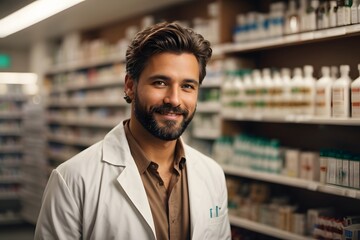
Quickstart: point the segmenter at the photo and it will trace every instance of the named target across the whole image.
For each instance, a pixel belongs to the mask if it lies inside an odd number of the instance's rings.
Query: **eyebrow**
[[[171,78],[168,77],[164,75],[152,75],[154,76],[150,76],[149,79],[149,80],[153,80],[160,79],[168,82],[171,81]],[[200,84],[199,82],[193,79],[184,79],[183,82],[188,83],[195,84],[193,85],[199,86]]]

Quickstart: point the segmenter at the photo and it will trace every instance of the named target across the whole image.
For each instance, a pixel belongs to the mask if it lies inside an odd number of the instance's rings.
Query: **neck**
[[[161,166],[165,166],[169,165],[173,163],[176,144],[176,140],[168,141],[162,140],[154,136],[146,130],[136,118],[132,117],[130,120],[129,125],[130,130],[135,139],[140,146],[144,152],[147,158],[155,162]]]

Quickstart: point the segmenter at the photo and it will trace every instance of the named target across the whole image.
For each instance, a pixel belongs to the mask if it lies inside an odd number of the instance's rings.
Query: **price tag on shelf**
[[[346,33],[353,33],[360,32],[360,24],[355,24],[353,25],[347,26],[346,29]]]
[[[326,30],[319,30],[315,32],[314,35],[314,39],[320,39],[324,38],[328,36]]]
[[[300,35],[300,39],[303,41],[313,40],[314,38],[314,33],[312,32],[308,32],[306,33],[301,33]]]
[[[355,190],[351,190],[349,189],[347,193],[347,196],[354,198],[358,197],[357,196],[357,191]]]
[[[318,187],[318,184],[314,182],[310,182],[307,187],[307,189],[313,191],[317,191]]]
[[[334,28],[326,30],[327,37],[328,37],[338,36],[346,34],[346,28],[344,27],[336,27],[338,28]]]

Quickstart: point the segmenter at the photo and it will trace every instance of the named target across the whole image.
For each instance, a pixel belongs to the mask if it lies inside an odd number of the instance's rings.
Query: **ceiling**
[[[34,42],[63,35],[68,32],[76,30],[84,30],[93,28],[130,17],[134,15],[145,13],[150,11],[182,2],[188,1],[190,0],[85,0],[85,1],[36,24],[16,33],[4,38],[0,38],[0,49],[26,49]],[[0,0],[0,16],[1,18],[32,2],[34,0]]]

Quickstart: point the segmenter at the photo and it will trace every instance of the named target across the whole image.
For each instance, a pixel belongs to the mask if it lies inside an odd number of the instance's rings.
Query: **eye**
[[[182,87],[182,88],[187,89],[188,89],[191,90],[189,89],[195,90],[195,86],[191,84],[184,84]]]
[[[166,86],[166,82],[164,81],[158,80],[156,81],[155,81],[152,83],[153,85],[158,87],[162,87]]]

